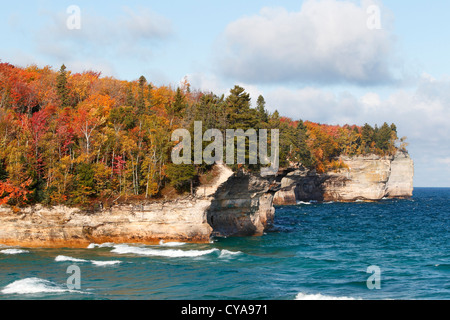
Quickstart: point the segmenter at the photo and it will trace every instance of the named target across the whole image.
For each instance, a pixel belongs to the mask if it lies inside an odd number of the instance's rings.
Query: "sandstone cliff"
[[[108,242],[121,243],[136,243],[155,244],[162,240],[167,241],[206,242],[210,240],[212,229],[206,221],[205,211],[211,202],[206,199],[193,201],[187,200],[174,201],[167,203],[159,202],[143,206],[116,206],[111,209],[89,214],[78,209],[63,207],[46,208],[39,205],[25,209],[17,215],[6,208],[0,209],[0,244],[27,247],[86,247],[91,243],[104,243]]]
[[[349,201],[363,200],[374,201],[386,198],[407,198],[412,196],[413,188],[414,165],[412,160],[407,153],[399,152],[395,156],[383,157],[374,155],[349,158],[342,158],[349,169],[342,169],[338,172],[319,174],[303,169],[289,170],[280,176],[280,190],[274,195],[274,205],[295,205],[299,201],[308,201],[312,200],[323,201]]]
[[[118,205],[106,210],[90,213],[77,209],[60,206],[49,208],[38,205],[24,209],[16,214],[8,207],[0,207],[0,244],[13,246],[32,247],[86,247],[91,243],[132,243],[157,244],[162,240],[166,242],[174,241],[204,243],[209,242],[213,233],[227,236],[234,235],[260,235],[273,220],[274,210],[272,203],[273,194],[268,193],[269,185],[267,180],[248,175],[235,176],[229,168],[219,164],[216,168],[218,175],[211,184],[199,188],[195,197],[168,201],[159,201],[143,205]]]
[[[254,174],[246,174],[240,173],[233,176],[217,190],[211,205],[207,211],[208,222],[212,227],[216,236],[243,236],[262,235],[264,231],[272,225],[274,220],[275,210],[273,206],[273,192],[270,178],[263,178]]]

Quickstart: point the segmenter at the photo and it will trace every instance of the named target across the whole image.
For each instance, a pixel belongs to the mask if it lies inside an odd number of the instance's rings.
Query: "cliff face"
[[[165,202],[161,201],[143,205],[120,205],[94,213],[66,207],[58,207],[46,208],[39,205],[27,208],[18,213],[13,213],[9,207],[0,207],[0,244],[27,247],[86,247],[91,243],[132,243],[157,244],[162,240],[166,242],[174,241],[204,243],[209,243],[212,234],[226,236],[241,235],[246,236],[261,235],[273,220],[275,210],[272,205],[273,194],[269,193],[269,181],[248,175],[233,176],[233,172],[226,166],[220,165],[216,167],[218,175],[214,182],[198,189],[195,198],[174,200]]]
[[[214,231],[214,235],[219,236],[243,236],[262,235],[265,230],[270,227],[273,223],[275,212],[273,205],[273,196],[274,192],[271,191],[271,183],[270,179],[262,178],[256,175],[243,174],[239,174],[232,177],[218,189],[214,196],[211,206],[207,211],[207,218]]]
[[[110,209],[90,214],[77,209],[62,207],[45,208],[41,206],[37,206],[25,209],[21,213],[15,214],[5,208],[0,210],[0,244],[27,247],[86,247],[91,243],[104,243],[108,242],[121,243],[136,243],[155,244],[162,240],[171,241],[209,242],[212,229],[206,221],[205,210],[211,204],[207,199],[194,201],[183,200],[166,203],[162,202],[144,206],[116,206]]]
[[[364,157],[342,158],[348,168],[335,173],[318,174],[304,170],[297,170],[286,174],[281,180],[281,190],[275,194],[274,204],[279,205],[292,205],[297,203],[297,201],[308,201],[312,200],[325,201],[333,201],[380,200],[385,197],[392,198],[407,198],[412,196],[413,186],[414,165],[412,160],[408,154],[399,152],[396,156],[388,157],[381,157],[373,155]]]

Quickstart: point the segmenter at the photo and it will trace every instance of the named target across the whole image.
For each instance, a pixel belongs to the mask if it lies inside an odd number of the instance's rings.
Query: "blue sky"
[[[415,186],[450,187],[450,65],[447,61],[450,54],[450,20],[446,17],[450,11],[450,1],[438,0],[428,2],[416,0],[408,1],[350,0],[218,1],[195,0],[189,1],[75,1],[39,1],[3,2],[0,14],[0,60],[23,66],[31,64],[49,65],[57,69],[63,62],[70,70],[79,71],[92,69],[120,79],[133,80],[142,75],[157,85],[177,85],[186,75],[194,88],[224,94],[236,84],[244,86],[255,101],[260,93],[266,98],[268,109],[295,118],[333,124],[396,123],[400,134],[408,137],[410,153],[415,161]],[[66,11],[71,4],[80,7],[81,30],[69,30],[66,25],[69,15]],[[366,9],[375,5],[380,11],[380,29],[370,30],[365,22],[371,17]]]

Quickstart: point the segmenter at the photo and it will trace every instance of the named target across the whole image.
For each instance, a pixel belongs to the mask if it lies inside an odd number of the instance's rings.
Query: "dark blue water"
[[[164,246],[108,245],[86,249],[26,249],[22,252],[0,247],[0,299],[234,299],[406,299],[450,299],[450,189],[416,189],[412,200],[385,200],[374,203],[316,203],[277,208],[275,230],[261,237],[218,239],[206,245],[180,244],[174,247]],[[68,290],[66,269],[72,265],[78,266],[81,274],[80,289]],[[367,272],[370,266],[378,267],[380,289],[369,290],[367,281],[372,274]]]

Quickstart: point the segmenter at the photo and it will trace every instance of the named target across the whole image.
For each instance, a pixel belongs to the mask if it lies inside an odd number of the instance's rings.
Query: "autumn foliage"
[[[395,126],[385,124],[380,128],[368,126],[332,126],[281,117],[276,111],[271,114],[266,110],[264,98],[259,96],[256,107],[252,107],[250,95],[237,85],[227,97],[192,90],[187,80],[175,88],[168,86],[157,87],[142,77],[135,81],[122,81],[90,71],[73,74],[64,67],[57,71],[49,67],[40,68],[36,66],[22,68],[0,62],[0,204],[23,205],[32,203],[82,205],[103,202],[118,202],[130,199],[144,200],[160,196],[164,188],[170,185],[181,192],[189,192],[198,180],[199,175],[211,169],[205,165],[177,167],[171,164],[170,157],[174,144],[171,140],[171,133],[178,128],[193,129],[193,121],[203,121],[203,131],[212,128],[224,131],[228,129],[280,129],[280,158],[282,167],[297,162],[321,172],[340,169],[346,166],[338,159],[342,154],[351,156],[370,153],[391,154],[396,151],[395,144],[398,140]]]

